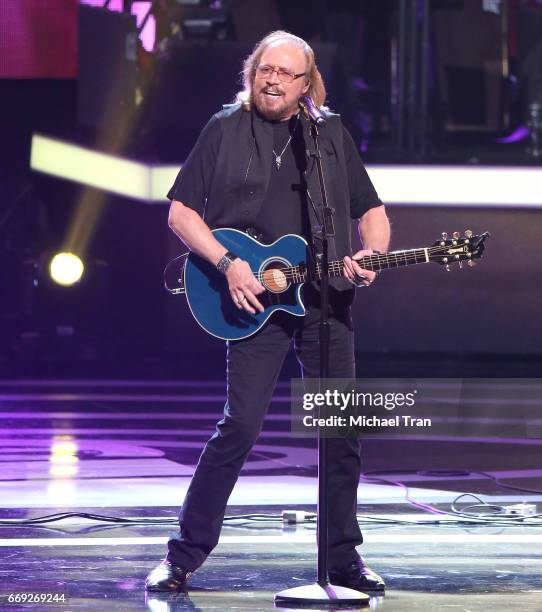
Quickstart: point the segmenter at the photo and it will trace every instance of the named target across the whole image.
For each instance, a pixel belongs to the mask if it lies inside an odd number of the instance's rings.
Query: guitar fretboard
[[[360,267],[364,269],[374,271],[430,262],[429,252],[430,248],[423,248],[421,249],[414,249],[391,252],[386,254],[364,256],[357,261]],[[318,262],[314,270],[309,270],[304,264],[281,269],[294,283],[303,283],[309,280],[320,280],[322,275],[322,265]],[[342,277],[344,269],[344,264],[343,260],[335,260],[329,262],[328,269],[330,277]]]

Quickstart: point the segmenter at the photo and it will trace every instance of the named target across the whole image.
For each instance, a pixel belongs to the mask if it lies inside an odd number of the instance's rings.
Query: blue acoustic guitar
[[[226,278],[208,261],[193,253],[186,253],[169,262],[164,272],[165,287],[173,294],[185,294],[191,313],[202,328],[215,337],[227,340],[236,340],[246,338],[256,333],[275,311],[284,311],[295,316],[304,316],[305,310],[301,297],[301,286],[306,282],[320,279],[322,271],[318,263],[310,269],[307,263],[307,242],[298,235],[285,235],[270,245],[265,245],[236,229],[225,228],[213,230],[214,237],[230,251],[247,261],[256,277],[267,290],[257,297],[264,306],[264,312],[253,315],[236,307],[231,298]],[[377,271],[411,265],[434,262],[447,266],[467,260],[470,265],[482,255],[485,239],[490,235],[486,232],[476,236],[468,229],[462,239],[456,231],[449,240],[445,233],[442,239],[428,247],[391,252],[386,254],[365,256],[359,260],[359,265],[364,269]],[[330,277],[343,276],[343,260],[330,261],[328,268]]]

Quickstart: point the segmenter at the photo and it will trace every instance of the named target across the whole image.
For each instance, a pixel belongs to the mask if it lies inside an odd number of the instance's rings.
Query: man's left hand
[[[344,276],[356,286],[370,286],[376,277],[377,273],[373,271],[367,270],[360,267],[356,260],[357,260],[364,256],[372,255],[373,253],[372,249],[364,249],[357,252],[351,257],[344,257]]]

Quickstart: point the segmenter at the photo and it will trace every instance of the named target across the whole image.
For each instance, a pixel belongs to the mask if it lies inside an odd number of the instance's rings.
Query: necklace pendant
[[[280,155],[275,157],[277,158],[275,159],[277,170],[279,170],[282,162],[281,156]]]

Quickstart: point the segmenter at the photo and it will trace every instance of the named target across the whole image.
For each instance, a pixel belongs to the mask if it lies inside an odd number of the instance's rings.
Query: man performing
[[[226,277],[234,305],[252,314],[264,308],[257,297],[265,290],[250,270],[249,264],[227,250],[214,237],[210,230],[226,226],[244,231],[266,245],[289,233],[305,237],[316,258],[319,251],[320,197],[317,172],[311,152],[310,122],[299,108],[299,97],[308,94],[319,108],[325,103],[326,91],[311,48],[304,40],[285,32],[273,32],[263,39],[244,63],[244,90],[238,96],[238,102],[213,116],[205,127],[168,196],[172,202],[168,224],[190,249],[216,266]],[[227,399],[223,417],[201,455],[179,515],[180,533],[169,540],[167,557],[146,578],[147,591],[183,590],[188,576],[202,564],[218,542],[227,502],[245,461],[258,436],[284,360],[292,342],[305,377],[319,377],[319,290],[316,281],[302,286],[306,315],[298,318],[283,312],[274,313],[259,332],[248,338],[227,343]],[[355,290],[353,286],[371,286],[376,273],[361,269],[354,259],[388,248],[390,231],[385,209],[370,181],[351,138],[337,115],[324,111],[328,121],[320,131],[320,144],[330,206],[334,208],[335,235],[329,254],[345,260],[344,278],[330,279],[330,377],[353,379],[355,372],[351,309]],[[329,501],[328,564],[331,583],[364,591],[384,591],[384,581],[363,563],[355,548],[363,542],[356,516],[358,483],[360,475],[360,450],[358,437],[329,438],[327,464]],[[359,232],[364,248],[351,256],[351,219],[359,220]]]

